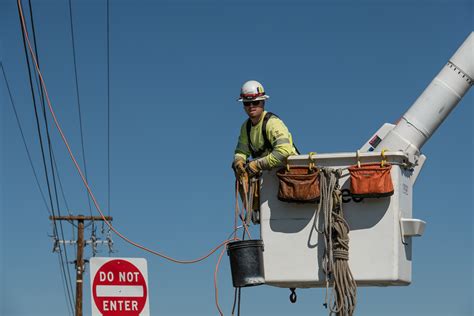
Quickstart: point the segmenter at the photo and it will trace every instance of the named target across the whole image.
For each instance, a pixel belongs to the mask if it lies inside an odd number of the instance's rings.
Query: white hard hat
[[[265,94],[264,88],[263,87],[259,82],[254,80],[251,80],[244,83],[241,89],[240,97],[237,101],[245,102],[246,101],[252,101],[265,100],[269,98],[269,96]]]

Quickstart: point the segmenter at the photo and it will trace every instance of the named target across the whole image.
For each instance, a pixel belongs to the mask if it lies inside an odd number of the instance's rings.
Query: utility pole
[[[76,268],[76,293],[75,316],[82,316],[83,287],[83,283],[84,261],[83,254],[84,246],[88,243],[92,243],[89,241],[84,242],[84,221],[103,221],[105,218],[98,216],[87,216],[79,215],[77,216],[50,216],[49,219],[54,221],[59,220],[64,220],[69,222],[74,221],[78,222],[77,229],[78,227],[77,237],[77,241],[72,241],[60,240],[57,242],[67,244],[72,244],[77,243]],[[95,243],[107,243],[111,241],[92,241]],[[108,216],[104,216],[107,221],[112,221],[112,217]]]

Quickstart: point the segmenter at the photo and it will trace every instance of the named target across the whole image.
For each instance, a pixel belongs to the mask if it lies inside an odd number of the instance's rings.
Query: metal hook
[[[297,289],[295,288],[290,288],[291,293],[289,297],[291,303],[296,303],[297,299],[297,295],[295,291]]]

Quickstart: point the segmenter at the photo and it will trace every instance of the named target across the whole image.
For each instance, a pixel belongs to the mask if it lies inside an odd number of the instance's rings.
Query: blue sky
[[[261,80],[271,98],[266,107],[286,121],[301,152],[330,152],[355,151],[385,122],[395,122],[420,94],[473,29],[473,6],[471,1],[275,1],[137,1],[110,0],[111,214],[118,229],[134,240],[178,258],[191,259],[202,255],[227,237],[233,225],[233,175],[230,164],[239,129],[246,115],[236,100],[241,83],[249,79]],[[413,215],[428,222],[425,234],[414,241],[413,282],[409,287],[359,288],[357,315],[472,315],[473,253],[473,95],[470,91],[422,150],[429,157],[415,187]],[[46,315],[69,315],[56,254],[52,254],[51,224],[31,169],[2,76],[0,83],[1,117],[0,314],[9,316]],[[106,1],[74,0],[72,4],[79,90],[89,182],[103,209],[107,209],[107,118]],[[66,0],[32,0],[40,61],[53,106],[77,157],[82,160],[68,5]],[[150,302],[152,315],[217,315],[213,295],[213,272],[217,256],[192,266],[178,266],[136,249],[114,236],[116,257],[146,257],[149,266]],[[1,58],[43,192],[46,190],[15,0],[0,0]],[[321,289],[299,290],[298,304],[290,304],[287,290],[264,286],[243,290],[242,313],[246,315],[325,315]],[[73,213],[90,214],[86,194],[55,128],[51,128],[54,152],[68,205]],[[233,294],[227,257],[223,258],[219,278],[221,306],[229,316]],[[84,315],[90,315],[89,273],[85,274]],[[64,226],[66,238],[74,238],[69,224]],[[28,2],[23,3],[28,18]],[[101,255],[109,255],[103,247]]]

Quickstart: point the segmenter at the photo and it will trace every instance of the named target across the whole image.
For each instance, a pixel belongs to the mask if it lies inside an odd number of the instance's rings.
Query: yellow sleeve
[[[246,127],[246,120],[243,125],[241,127],[240,133],[234,154],[234,161],[239,159],[243,159],[245,162],[247,159],[251,154],[249,147],[247,134]]]
[[[267,137],[271,143],[273,148],[272,152],[265,156],[259,159],[259,163],[262,169],[270,169],[279,166],[283,165],[286,161],[287,157],[291,155],[295,155],[296,151],[293,145],[292,137],[283,121],[276,117],[272,117],[268,122],[266,127]]]

